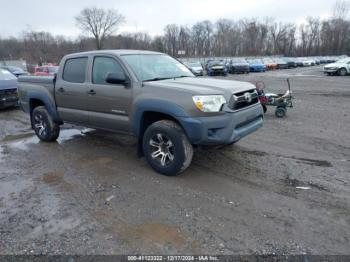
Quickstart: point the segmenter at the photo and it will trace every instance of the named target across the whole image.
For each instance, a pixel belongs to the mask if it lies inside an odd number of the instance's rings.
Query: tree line
[[[64,55],[68,53],[99,49],[143,49],[164,52],[176,57],[180,51],[185,51],[185,57],[259,56],[268,55],[303,56],[326,55],[337,55],[350,54],[350,22],[348,18],[349,8],[349,2],[344,0],[338,0],[334,6],[333,15],[327,19],[322,19],[315,17],[308,17],[305,23],[298,25],[294,23],[278,22],[271,18],[259,19],[255,18],[238,20],[224,19],[218,19],[215,23],[208,20],[198,22],[191,26],[186,25],[170,24],[165,26],[163,35],[152,37],[146,32],[114,34],[118,28],[126,19],[115,10],[106,10],[95,8],[84,8],[76,18],[77,26],[83,30],[91,33],[91,37],[81,36],[75,39],[71,39],[63,36],[55,36],[48,32],[39,32],[31,30],[24,31],[19,37],[0,38],[0,60],[8,60],[23,59],[30,63],[37,64],[49,62],[58,62]]]

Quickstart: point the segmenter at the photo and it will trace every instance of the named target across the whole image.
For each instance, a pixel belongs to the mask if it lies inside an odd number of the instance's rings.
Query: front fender
[[[133,108],[135,108],[132,117],[132,131],[135,136],[139,136],[141,131],[141,125],[143,116],[145,112],[150,111],[159,113],[166,114],[174,118],[180,122],[180,118],[189,117],[183,108],[169,101],[160,100],[156,99],[147,99],[145,100],[139,101],[134,104]]]

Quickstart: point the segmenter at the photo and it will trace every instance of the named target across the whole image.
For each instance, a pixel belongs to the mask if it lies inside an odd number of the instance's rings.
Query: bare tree
[[[345,0],[337,0],[333,8],[333,17],[336,19],[340,19],[344,20],[346,19],[348,14],[350,10],[350,2]]]
[[[86,8],[81,11],[79,15],[75,17],[76,22],[79,27],[85,32],[91,33],[95,39],[96,47],[98,49],[102,49],[105,40],[116,31],[121,24],[125,22],[125,18],[123,15],[119,14],[117,10],[111,9],[107,10],[95,7]]]

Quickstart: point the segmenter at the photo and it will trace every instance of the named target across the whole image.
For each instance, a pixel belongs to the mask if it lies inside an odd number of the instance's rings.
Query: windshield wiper
[[[182,78],[191,77],[193,76],[182,75],[180,76],[174,77],[174,79],[178,78]]]
[[[155,78],[144,80],[143,82],[158,81],[162,80],[173,79],[170,77],[165,77],[161,78],[159,77],[155,77]]]

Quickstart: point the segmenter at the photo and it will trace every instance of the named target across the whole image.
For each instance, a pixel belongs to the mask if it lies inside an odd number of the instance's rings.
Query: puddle
[[[64,173],[60,172],[49,172],[51,173],[46,173],[42,175],[42,181],[47,184],[56,184],[64,181]]]
[[[33,137],[27,138],[16,142],[12,142],[8,145],[14,148],[19,149],[25,151],[27,151],[28,150],[30,145],[35,144],[37,144],[41,141],[35,136],[31,136]]]
[[[4,137],[1,141],[4,142],[9,142],[17,140],[26,138],[31,137],[35,134],[32,132],[28,132],[30,133],[22,133],[14,135],[8,135]]]
[[[64,177],[64,174],[65,173],[57,171],[59,172],[52,172],[44,173],[40,178],[34,179],[36,180],[44,183],[48,185],[53,187],[57,187],[60,191],[69,192],[74,191],[75,187],[74,185],[67,181],[66,180]]]
[[[10,146],[24,151],[29,150],[29,147],[34,144],[38,144],[42,142],[37,138],[36,134],[30,133],[24,133],[26,134],[10,135],[5,137],[2,141],[5,142],[9,142]],[[57,141],[58,144],[62,144],[67,141],[71,140],[78,137],[83,137],[88,133],[94,131],[93,129],[85,129],[81,130],[77,129],[65,129],[60,131],[60,135]],[[44,143],[47,144],[51,144],[49,143]]]
[[[67,129],[61,130],[59,138],[57,140],[58,143],[61,144],[67,141],[74,139],[74,138],[83,137],[87,134],[95,130],[92,129],[88,129],[88,128],[86,129],[81,129],[83,130],[75,129]]]
[[[138,226],[127,229],[124,233],[123,236],[129,240],[134,241],[141,241],[148,244],[152,244],[161,247],[166,246],[175,247],[176,249],[180,249],[186,246],[187,239],[183,233],[176,227],[163,224],[144,224]]]

